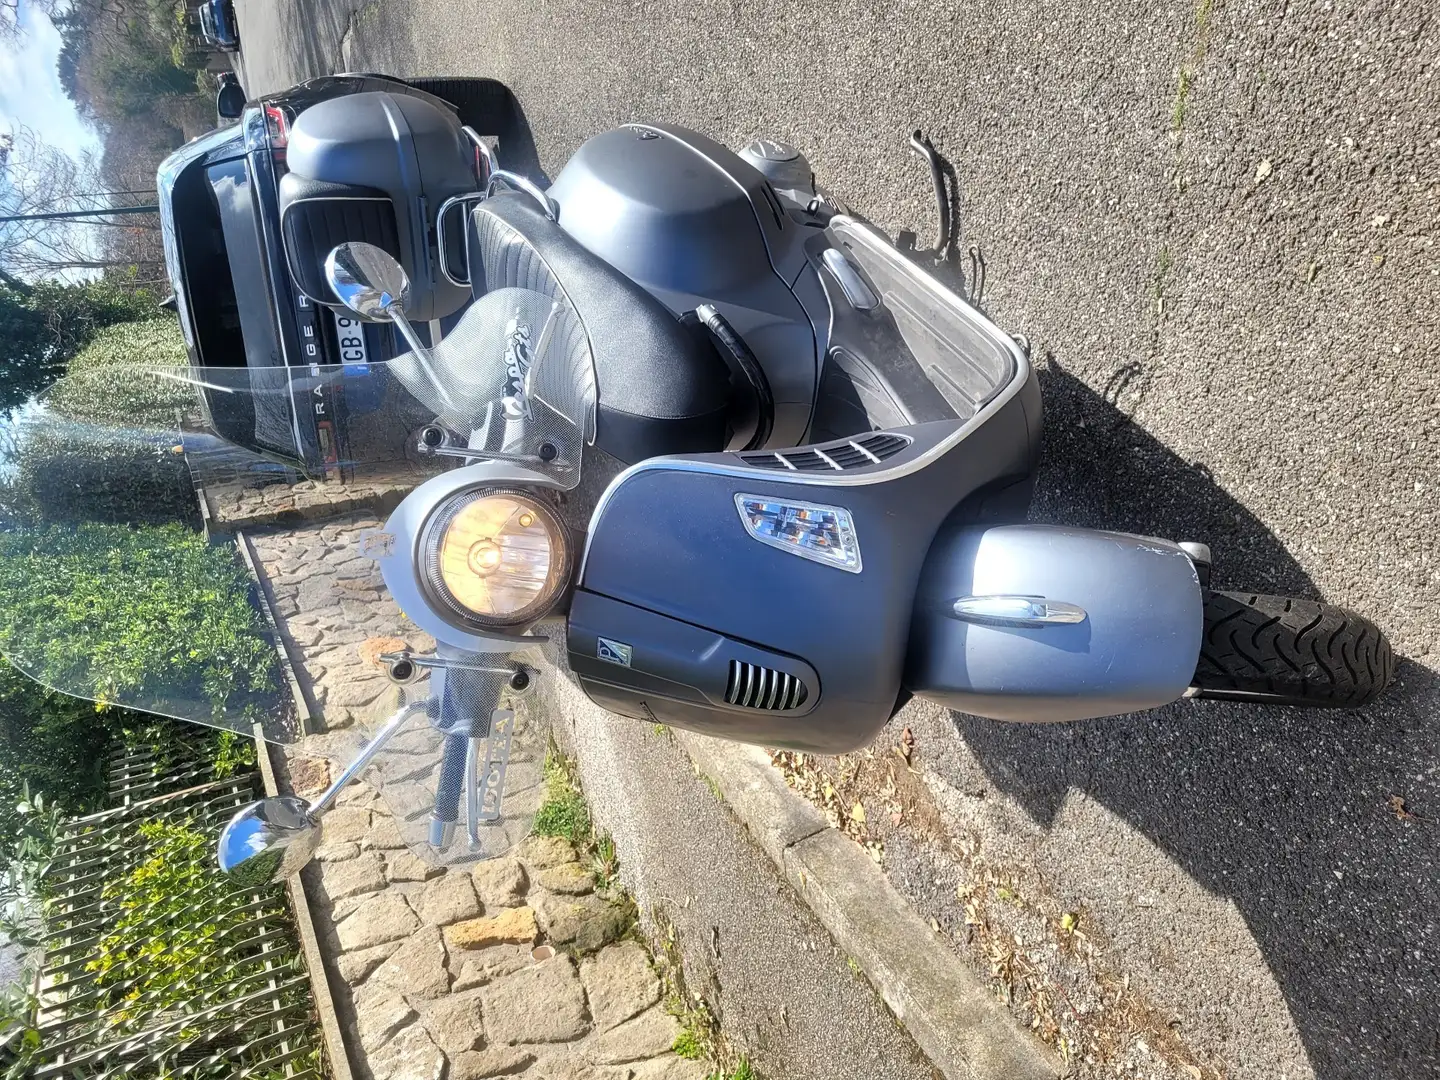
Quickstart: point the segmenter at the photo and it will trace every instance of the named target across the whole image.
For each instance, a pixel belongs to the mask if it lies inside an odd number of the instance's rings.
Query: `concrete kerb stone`
[[[844,951],[853,958],[912,1037],[947,1080],[1053,1080],[1064,1072],[1063,1063],[1040,1041],[1026,1031],[903,898],[864,851],[829,825],[812,805],[792,791],[761,749],[677,730],[676,739],[700,772],[713,780],[727,804]]]

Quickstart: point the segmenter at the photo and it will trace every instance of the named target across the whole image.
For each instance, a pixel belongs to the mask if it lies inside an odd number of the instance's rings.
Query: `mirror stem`
[[[428,702],[421,700],[404,705],[387,719],[370,740],[332,783],[307,809],[311,818],[317,818],[331,807],[345,786],[360,775],[379,752],[412,716],[426,711]]]
[[[448,408],[455,409],[455,405],[442,382],[437,376],[435,363],[429,348],[420,339],[399,302],[392,301],[385,309],[385,313],[392,321],[423,366],[436,390]]]

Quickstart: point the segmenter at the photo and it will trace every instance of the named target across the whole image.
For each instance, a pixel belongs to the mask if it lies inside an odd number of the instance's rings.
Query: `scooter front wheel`
[[[1375,699],[1385,688],[1393,674],[1394,656],[1385,635],[1369,620],[1338,606],[1304,600],[1251,593],[1209,592],[1205,598],[1203,643],[1192,685],[1192,696],[1316,707],[1359,707]]]

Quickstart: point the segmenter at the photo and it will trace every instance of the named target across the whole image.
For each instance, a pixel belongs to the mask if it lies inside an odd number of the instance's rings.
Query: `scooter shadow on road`
[[[1236,903],[1284,994],[1317,1077],[1415,1076],[1414,1065],[1440,1062],[1433,1008],[1440,972],[1433,914],[1440,909],[1440,821],[1406,819],[1392,794],[1421,810],[1440,806],[1440,771],[1432,768],[1440,742],[1440,678],[1419,664],[1402,659],[1389,694],[1371,708],[1350,712],[1192,701],[1132,716],[1064,725],[1008,725],[953,713],[956,729],[995,786],[1018,800],[1034,820],[1049,826],[1072,788],[1106,807],[1158,845],[1201,886]],[[1314,584],[1276,538],[1200,466],[1179,458],[1113,405],[1125,382],[1144,373],[1122,368],[1102,394],[1052,362],[1041,364],[1047,430],[1032,518],[1207,542],[1214,549],[1215,586],[1319,598]]]

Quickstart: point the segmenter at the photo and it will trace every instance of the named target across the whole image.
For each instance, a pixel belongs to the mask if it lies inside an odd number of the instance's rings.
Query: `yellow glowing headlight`
[[[569,568],[569,553],[563,528],[552,512],[537,500],[522,493],[481,489],[461,494],[440,507],[426,531],[426,577],[433,593],[456,615],[481,626],[511,626],[537,619],[547,612],[565,586]]]

